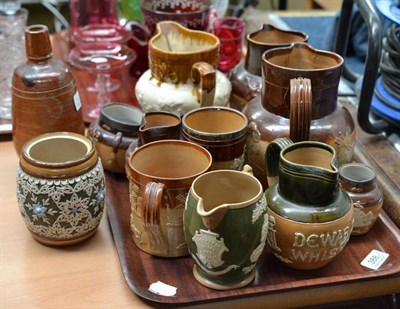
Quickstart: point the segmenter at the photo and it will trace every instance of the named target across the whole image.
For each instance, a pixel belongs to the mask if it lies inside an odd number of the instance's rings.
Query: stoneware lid
[[[135,107],[128,104],[120,103],[109,103],[102,108],[100,114],[100,122],[107,125],[113,130],[124,132],[134,132],[138,130],[141,124],[144,115],[143,111]]]

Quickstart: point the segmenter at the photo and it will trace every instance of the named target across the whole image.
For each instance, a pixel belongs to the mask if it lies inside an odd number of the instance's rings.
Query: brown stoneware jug
[[[241,111],[245,107],[250,100],[261,93],[262,85],[262,79],[261,64],[262,54],[269,49],[288,46],[295,42],[306,42],[308,39],[308,35],[302,32],[296,31],[292,31],[280,29],[269,24],[263,24],[262,28],[248,34],[246,38],[247,44],[247,51],[245,61],[244,63],[240,63],[228,74],[232,85],[232,89],[230,102],[230,106]]]
[[[26,63],[19,65],[14,71],[12,82],[12,88],[13,138],[15,149],[19,153],[26,142],[36,136],[50,132],[65,131],[84,134],[84,124],[82,115],[80,98],[75,85],[74,77],[64,62],[54,59],[48,28],[43,25],[33,25],[25,28],[25,35],[26,53],[27,59]]]
[[[324,142],[335,148],[339,164],[351,162],[355,143],[355,131],[354,122],[349,111],[338,103],[337,99],[339,82],[343,64],[343,58],[336,53],[315,49],[306,43],[294,43],[289,47],[270,49],[263,54],[262,63],[263,84],[262,93],[249,102],[244,111],[249,120],[249,132],[247,142],[247,162],[253,169],[255,175],[266,186],[265,151],[269,143],[276,138],[283,137],[288,137],[295,142],[307,140]]]

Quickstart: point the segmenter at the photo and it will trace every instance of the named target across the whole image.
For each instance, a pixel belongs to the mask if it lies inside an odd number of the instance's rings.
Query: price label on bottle
[[[372,250],[361,263],[361,265],[366,267],[372,269],[376,270],[380,268],[380,267],[386,260],[389,256],[389,254],[387,253],[376,250]]]
[[[76,111],[79,111],[82,105],[81,101],[78,90],[73,97],[74,104]]]

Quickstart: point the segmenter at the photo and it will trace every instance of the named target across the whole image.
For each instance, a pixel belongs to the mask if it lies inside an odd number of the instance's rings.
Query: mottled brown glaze
[[[26,28],[25,32],[26,52],[28,59],[26,63],[22,64],[15,69],[12,82],[13,139],[16,151],[20,153],[22,147],[27,141],[36,136],[46,133],[58,131],[66,131],[84,134],[84,124],[81,111],[79,98],[74,78],[67,66],[62,61],[53,59],[52,49],[49,37],[49,33],[47,27],[42,25],[34,25]]]
[[[209,64],[216,70],[217,64],[219,48],[219,40],[215,35],[201,31],[196,31],[188,29],[175,22],[167,21],[157,23],[157,34],[149,40],[149,64],[153,77],[162,82],[185,83],[190,78],[192,67],[196,62],[204,62]]]

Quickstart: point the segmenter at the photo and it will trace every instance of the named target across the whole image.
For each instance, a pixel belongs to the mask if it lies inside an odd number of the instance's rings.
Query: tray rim
[[[225,291],[219,291],[211,290],[209,291],[217,292],[218,296],[212,298],[204,299],[203,301],[218,301],[244,297],[257,296],[294,290],[325,286],[342,284],[346,282],[353,282],[377,279],[397,274],[400,274],[400,259],[397,259],[395,263],[391,266],[374,271],[370,270],[366,273],[358,273],[350,276],[346,275],[340,275],[325,277],[327,279],[318,278],[318,283],[311,285],[309,284],[303,285],[311,279],[297,280],[289,288],[287,282],[274,285],[274,289],[265,289],[265,286],[252,286],[252,293],[245,293],[233,295],[223,295]],[[155,303],[164,304],[173,304],[180,305],[197,303],[203,300],[179,300],[179,297],[167,297],[154,294],[154,298],[150,297],[151,293],[145,294],[131,280],[128,269],[123,265],[128,265],[127,261],[127,257],[124,252],[124,248],[117,245],[117,241],[123,244],[120,227],[115,226],[118,219],[113,205],[107,198],[106,203],[107,215],[113,237],[114,244],[116,247],[121,268],[126,282],[130,289],[137,295],[142,298]],[[382,208],[377,221],[381,221],[384,226],[393,234],[396,240],[400,243],[400,231]],[[144,256],[150,258],[155,258],[141,250],[131,241],[132,249],[136,252],[138,256]],[[179,259],[191,259],[190,255],[183,257],[169,259],[175,261]],[[116,176],[106,172],[106,179]],[[267,250],[267,245],[262,255],[268,254],[273,255]],[[358,239],[364,236],[352,236]],[[347,246],[352,246],[349,243],[344,249],[345,251]],[[246,287],[239,290],[245,291]],[[292,269],[286,266],[290,270]],[[284,286],[281,288],[278,286]]]

